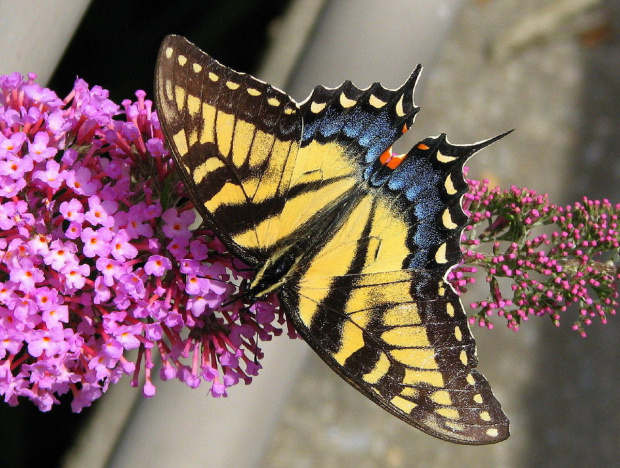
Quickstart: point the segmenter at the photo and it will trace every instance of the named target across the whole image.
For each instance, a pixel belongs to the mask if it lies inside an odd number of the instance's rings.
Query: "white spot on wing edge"
[[[451,213],[449,208],[446,208],[443,213],[442,216],[442,222],[444,226],[448,229],[455,229],[459,226],[453,221]]]
[[[369,101],[370,105],[376,108],[381,108],[387,104],[387,102],[377,98],[374,94],[370,96]]]
[[[447,243],[442,243],[438,248],[435,254],[435,261],[439,264],[444,264],[448,262],[446,255],[447,247]]]
[[[170,79],[166,79],[164,85],[166,97],[168,101],[173,101],[174,99],[173,87],[172,82]]]
[[[348,98],[343,91],[340,95],[340,103],[343,108],[349,108],[355,105],[357,101]]]
[[[324,103],[312,102],[310,108],[311,112],[314,113],[318,113],[322,111],[326,106],[326,103]]]
[[[401,117],[405,116],[404,108],[403,107],[403,103],[404,95],[401,95],[401,96],[396,106],[396,112],[397,116]]]
[[[451,174],[449,174],[445,181],[444,185],[447,193],[450,195],[453,195],[457,193],[457,191],[452,180]]]
[[[490,436],[491,437],[497,437],[499,434],[498,429],[494,428],[491,428],[486,430],[486,434]]]
[[[439,162],[446,163],[451,162],[457,159],[456,157],[452,156],[445,155],[438,151],[437,154],[437,159]]]

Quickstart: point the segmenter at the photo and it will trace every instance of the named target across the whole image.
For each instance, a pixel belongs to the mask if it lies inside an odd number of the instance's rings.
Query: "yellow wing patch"
[[[333,356],[334,358],[339,364],[344,365],[345,361],[356,351],[360,349],[364,346],[364,342],[362,329],[355,323],[351,321],[347,321],[344,325],[342,332],[342,343],[340,349]]]

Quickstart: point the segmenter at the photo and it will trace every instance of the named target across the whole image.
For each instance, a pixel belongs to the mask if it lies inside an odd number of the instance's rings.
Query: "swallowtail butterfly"
[[[509,436],[509,423],[485,378],[477,370],[476,346],[459,298],[445,279],[447,272],[461,260],[460,235],[467,220],[459,201],[467,188],[462,166],[469,157],[502,136],[469,146],[451,145],[444,135],[424,139],[403,155],[392,154],[391,146],[411,125],[418,110],[412,98],[420,66],[398,90],[389,90],[377,83],[362,91],[348,81],[333,90],[318,85],[302,104],[267,83],[224,66],[180,36],[167,36],[161,47],[156,70],[156,97],[162,128],[198,211],[233,254],[257,270],[245,295],[252,298],[276,291],[282,307],[300,335],[337,374],[378,405],[408,423],[436,437],[463,444],[486,444],[501,441]]]

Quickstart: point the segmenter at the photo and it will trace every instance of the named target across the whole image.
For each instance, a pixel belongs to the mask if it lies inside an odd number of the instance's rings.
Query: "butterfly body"
[[[225,67],[180,36],[168,36],[162,45],[156,73],[156,97],[163,130],[200,214],[234,254],[257,270],[245,294],[248,299],[276,291],[282,306],[298,332],[329,366],[368,398],[406,422],[434,436],[457,443],[480,444],[497,442],[508,437],[508,422],[486,379],[476,371],[476,347],[458,297],[444,277],[461,258],[460,235],[467,219],[459,203],[467,187],[461,171],[467,158],[496,139],[468,146],[451,145],[443,135],[421,141],[406,155],[393,155],[390,145],[410,127],[418,110],[412,97],[420,66],[399,90],[387,90],[377,83],[362,91],[348,81],[334,89],[319,87],[301,104],[264,82]]]

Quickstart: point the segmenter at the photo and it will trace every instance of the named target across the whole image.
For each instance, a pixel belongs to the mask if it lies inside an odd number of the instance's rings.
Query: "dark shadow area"
[[[617,466],[620,454],[620,316],[611,316],[607,325],[603,325],[594,317],[592,325],[587,329],[588,337],[584,339],[570,329],[574,315],[567,314],[561,330],[550,326],[542,327],[537,347],[539,356],[531,386],[522,398],[528,408],[530,443],[529,456],[522,466],[543,467]],[[580,107],[574,111],[579,114],[580,129],[574,138],[574,154],[570,160],[572,176],[567,182],[565,203],[573,203],[585,196],[594,199],[608,198],[612,203],[620,203],[620,76],[620,3],[607,2],[608,25],[611,35],[584,47],[583,58],[584,87]]]
[[[73,442],[95,406],[86,408],[79,414],[73,413],[70,406],[71,398],[65,395],[60,398],[61,404],[54,407],[50,412],[42,413],[31,401],[21,400],[19,406],[11,407],[4,402],[0,403],[0,466],[15,468],[22,467],[27,468],[59,466],[62,457],[66,450]]]
[[[85,79],[91,86],[97,84],[109,90],[112,99],[119,102],[123,99],[132,98],[136,89],[143,89],[152,97],[154,66],[160,43],[165,35],[173,33],[185,36],[215,58],[238,71],[253,72],[259,64],[267,45],[273,20],[283,13],[290,0],[257,1],[253,0],[218,0],[214,1],[192,0],[179,3],[161,0],[147,2],[115,0],[110,1],[94,0],[91,5],[48,85],[63,97],[71,88],[76,76]]]

